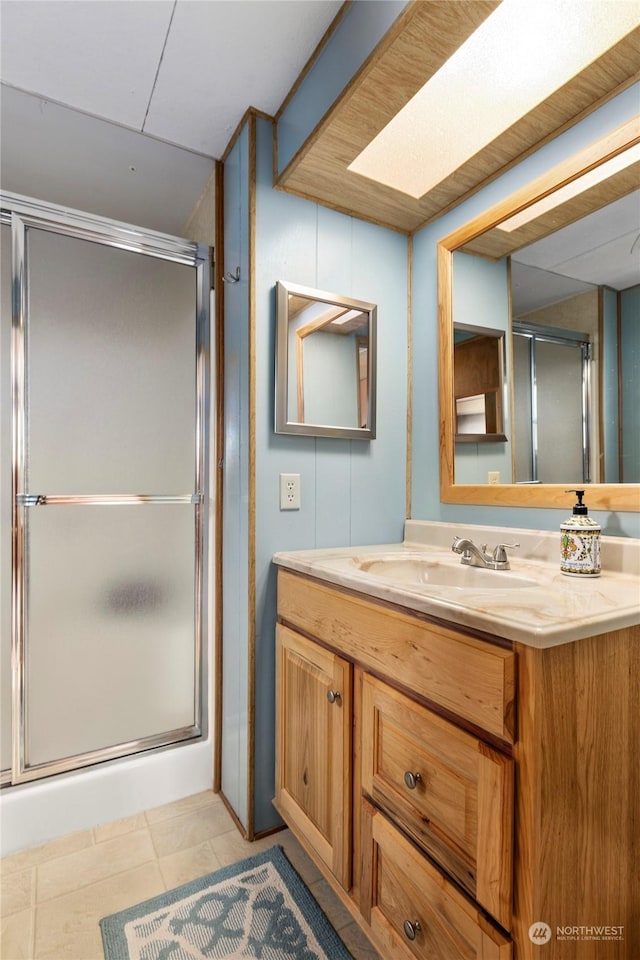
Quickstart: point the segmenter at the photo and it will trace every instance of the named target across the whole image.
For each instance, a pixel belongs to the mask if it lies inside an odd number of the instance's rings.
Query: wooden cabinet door
[[[329,868],[346,891],[351,886],[351,740],[352,718],[352,667],[347,661],[282,625],[277,625],[277,708],[276,807],[285,820],[313,849]]]

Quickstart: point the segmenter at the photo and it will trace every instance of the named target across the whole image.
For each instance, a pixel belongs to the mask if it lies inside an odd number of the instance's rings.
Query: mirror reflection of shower
[[[588,335],[514,321],[513,326],[515,476],[517,482],[563,483],[567,476],[578,478],[585,484],[591,482],[591,346]]]

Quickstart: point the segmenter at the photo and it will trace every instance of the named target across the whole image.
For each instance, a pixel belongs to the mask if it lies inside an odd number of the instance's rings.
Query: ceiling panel
[[[532,311],[537,310],[593,289],[593,284],[583,282],[513,261],[512,266],[512,314],[516,317],[521,317]]]
[[[174,6],[171,0],[102,0],[95,2],[79,0],[30,0],[27,2],[4,2],[0,5],[1,47],[1,79],[12,85],[84,111],[140,129],[144,119]]]
[[[514,259],[530,265],[553,270],[565,262],[595,249],[600,249],[602,257],[608,244],[629,233],[640,233],[640,189],[559,230],[547,237],[533,243],[514,254]]]
[[[213,161],[130,130],[3,86],[0,90],[0,110],[1,122],[0,183],[3,189],[176,235],[181,233],[213,170]]]
[[[597,246],[577,256],[563,260],[558,269],[565,275],[589,281],[599,285],[606,285],[618,290],[622,290],[640,282],[640,255],[636,241],[638,237],[638,226],[632,232],[618,237],[601,246]]]
[[[305,2],[237,0],[198,3],[178,1],[144,131],[219,158],[249,105],[270,114],[275,113],[341,6],[341,0],[309,0]]]

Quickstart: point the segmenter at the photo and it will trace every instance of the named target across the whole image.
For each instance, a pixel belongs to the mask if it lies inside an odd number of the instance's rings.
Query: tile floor
[[[55,840],[42,846],[0,860],[0,959],[11,960],[104,960],[98,919],[274,845],[281,844],[356,960],[379,960],[377,954],[324,879],[288,830],[251,844],[241,838],[221,800],[211,792],[204,792],[126,819]]]

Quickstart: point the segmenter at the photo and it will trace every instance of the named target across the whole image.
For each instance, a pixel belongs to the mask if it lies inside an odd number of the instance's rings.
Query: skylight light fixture
[[[346,323],[354,319],[359,316],[362,316],[362,312],[359,310],[350,310],[333,320],[333,325],[341,325]]]
[[[498,225],[499,229],[510,233],[553,209],[570,200],[592,187],[625,169],[633,163],[640,160],[640,143],[622,152],[537,201]]]
[[[627,0],[504,0],[353,161],[348,169],[419,199],[639,25],[638,4]]]

